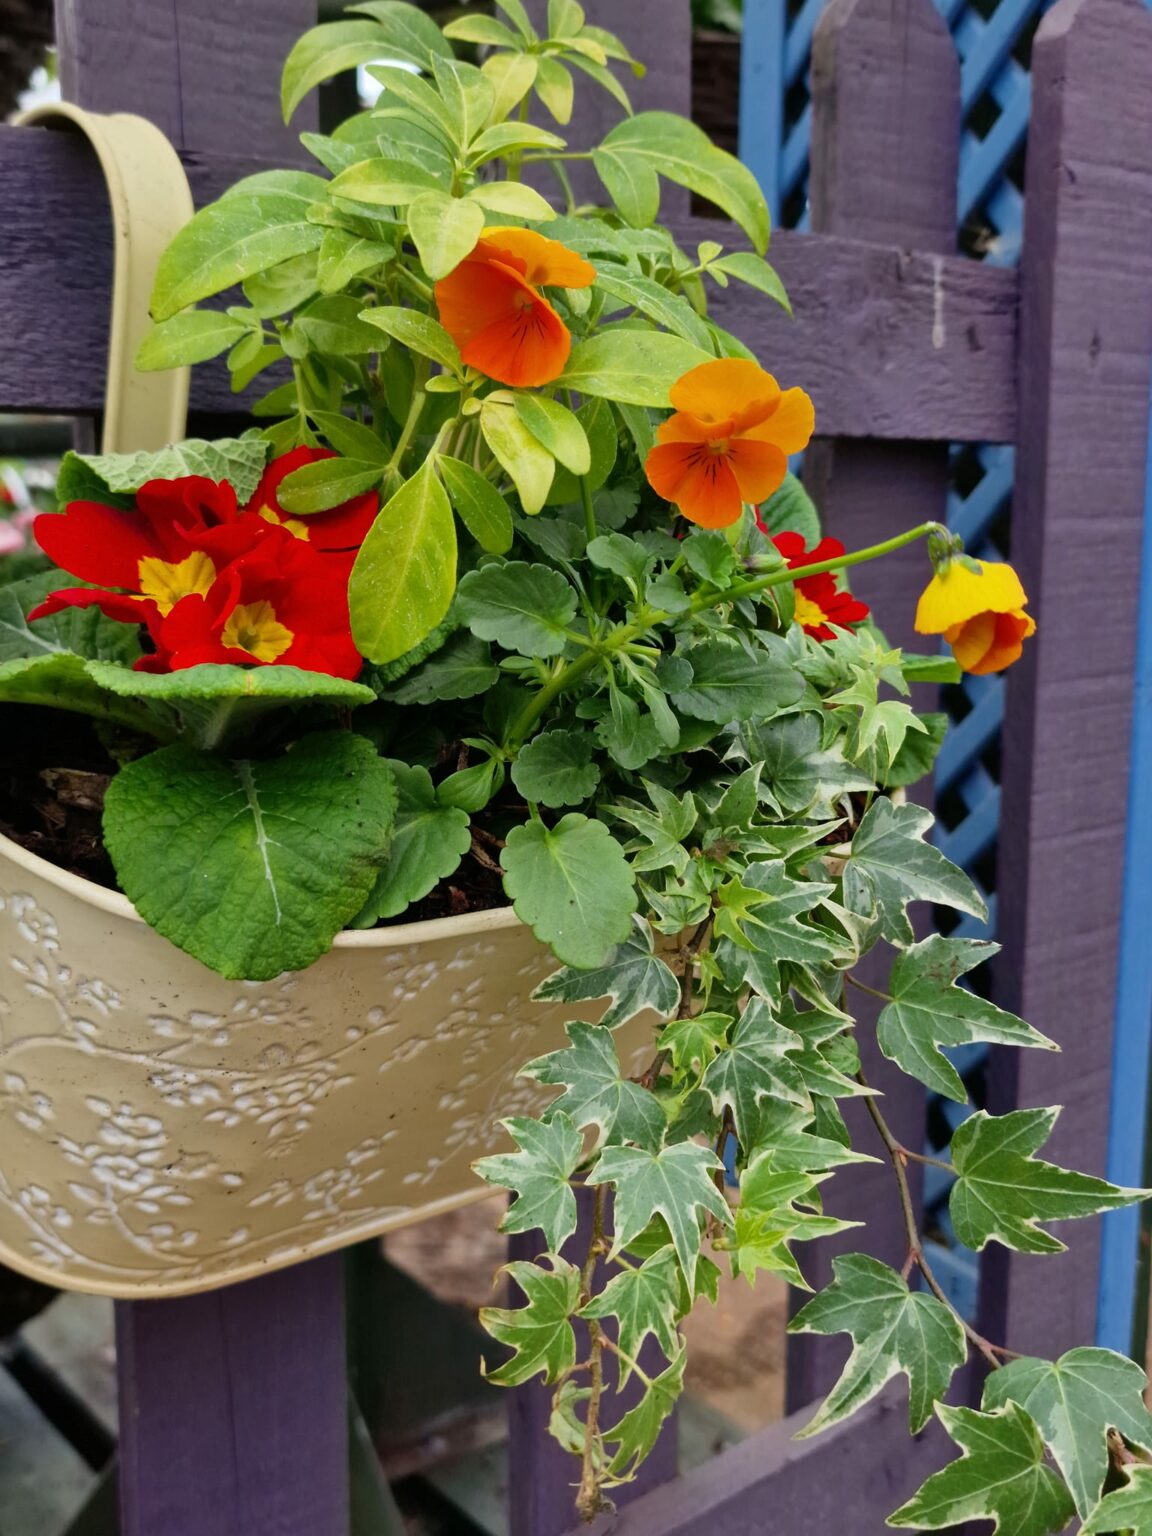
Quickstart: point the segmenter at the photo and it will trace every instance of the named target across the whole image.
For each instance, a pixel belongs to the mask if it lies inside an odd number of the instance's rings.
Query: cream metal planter
[[[472,1159],[509,1144],[494,1119],[539,1105],[540,1089],[515,1075],[525,1061],[562,1043],[567,1008],[532,1003],[531,992],[557,963],[508,909],[339,936],[333,950],[307,971],[260,983],[225,981],[148,929],[124,897],[71,875],[0,837],[0,1262],[57,1286],[124,1297],[175,1295],[238,1281],[471,1202],[488,1192],[469,1170]],[[638,1019],[616,1036],[625,1062],[651,1040],[650,1022]]]

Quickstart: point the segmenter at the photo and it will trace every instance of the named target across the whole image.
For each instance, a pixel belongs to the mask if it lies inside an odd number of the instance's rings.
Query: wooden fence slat
[[[655,1490],[615,1515],[583,1529],[584,1536],[774,1536],[873,1536],[884,1531],[884,1519],[915,1491],[924,1478],[948,1459],[946,1437],[934,1421],[921,1437],[910,1438],[903,1390],[890,1388],[856,1415],[810,1442],[796,1443],[794,1438],[811,1414],[804,1410],[754,1435],[670,1485]]]
[[[279,103],[280,67],[295,39],[317,20],[316,0],[245,0],[241,11],[229,0],[56,0],[56,25],[64,99],[97,112],[134,112],[155,122],[179,151],[195,155],[231,155],[248,150],[286,164],[308,159],[298,141],[299,131],[316,127],[315,93],[302,105],[291,126],[283,125]]]
[[[1062,1103],[1066,1106],[1044,1156],[1094,1173],[1104,1172],[1125,839],[1152,334],[1152,17],[1139,0],[1061,0],[1040,25],[1032,56],[1033,99],[1022,276],[1020,424],[1011,552],[1038,617],[1039,632],[1009,679],[1003,753],[1003,807],[998,880],[1002,954],[995,997],[1061,1043],[1062,1053],[996,1053],[989,1093],[992,1110]],[[1048,1354],[1091,1341],[1095,1327],[1100,1223],[1079,1221],[1062,1232],[1072,1251],[1056,1260],[1012,1257],[993,1245],[984,1265],[985,1327],[1020,1351]]]
[[[117,1339],[120,1385],[121,1536],[348,1536],[348,1460],[343,1261],[334,1254],[218,1291],[178,1299],[117,1304]]]
[[[509,1393],[508,1418],[509,1433],[508,1514],[509,1536],[562,1536],[574,1522],[574,1499],[580,1475],[579,1462],[548,1433],[553,1387],[531,1382]],[[676,1417],[665,1424],[655,1448],[640,1469],[634,1482],[614,1491],[613,1501],[622,1506],[677,1476]],[[576,1232],[561,1252],[571,1263],[583,1264],[593,1230],[593,1191],[582,1186],[576,1190],[579,1222]],[[608,1399],[615,1422],[617,1404],[624,1410],[635,1405],[641,1394],[641,1385],[635,1376],[618,1400],[615,1396],[616,1361],[605,1351],[604,1376],[612,1395]],[[541,1232],[529,1232],[509,1238],[509,1259],[531,1261],[545,1248]],[[650,1337],[641,1348],[638,1361],[651,1376],[657,1374],[666,1363]],[[587,1343],[585,1329],[578,1327],[578,1358],[585,1358]],[[596,1283],[602,1286],[604,1266],[599,1264]]]
[[[1016,272],[828,235],[800,235],[787,231],[775,235],[769,252],[792,297],[794,320],[758,293],[735,283],[712,299],[717,322],[742,336],[784,382],[803,382],[816,402],[819,423],[832,436],[1012,440],[1016,416],[1015,340],[1018,284]],[[90,150],[74,136],[46,129],[0,127],[0,311],[8,320],[0,361],[0,409],[68,413],[98,410],[102,406],[111,274],[110,217],[102,179]],[[267,163],[254,156],[185,159],[194,196],[201,205],[243,175]],[[261,379],[248,395],[232,396],[223,363],[193,369],[193,411],[231,415],[267,388]],[[702,238],[742,245],[733,226],[720,221],[675,219],[672,226],[689,250]]]
[[[816,29],[813,59],[812,223],[815,229],[842,236],[904,240],[942,258],[954,248],[954,198],[960,114],[958,59],[948,30],[931,0],[832,0]],[[945,517],[948,451],[945,443],[849,442],[821,438],[809,450],[804,470],[827,529],[851,547],[883,539],[929,517]],[[891,1170],[886,1162],[841,1170],[827,1194],[829,1211],[866,1224],[812,1248],[804,1263],[810,1282],[827,1284],[834,1255],[861,1248],[899,1269],[909,1247]],[[870,603],[893,643],[911,643],[915,600],[929,573],[923,548],[853,572],[853,590]],[[871,1026],[876,1011],[854,996],[864,1070],[872,1084],[884,1091],[884,1112],[899,1138],[919,1148],[925,1128],[925,1090],[882,1059]],[[786,1401],[791,1410],[827,1391],[840,1373],[846,1353],[844,1340],[803,1335],[789,1339]],[[848,1103],[845,1111],[857,1145],[881,1151],[861,1105]],[[883,989],[891,959],[882,949],[860,967],[861,979]],[[933,320],[933,346],[947,325],[942,303]]]

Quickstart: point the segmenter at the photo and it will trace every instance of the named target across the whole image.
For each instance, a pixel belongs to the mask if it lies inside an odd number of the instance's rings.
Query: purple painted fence
[[[1040,635],[1008,686],[1000,874],[1005,952],[996,995],[1063,1043],[1066,1052],[993,1063],[994,1109],[1066,1099],[1055,1154],[1102,1172],[1125,816],[1152,328],[1152,23],[1140,0],[1059,0],[1036,38],[1025,255],[1019,272],[970,263],[954,255],[952,193],[960,125],[955,57],[931,0],[832,0],[816,32],[811,235],[779,234],[772,255],[793,296],[795,321],[758,296],[729,289],[716,311],[785,380],[811,389],[822,434],[809,466],[832,529],[861,542],[943,510],[947,441],[1016,442],[1020,475],[1014,549],[1040,620]],[[211,1296],[120,1306],[124,1536],[347,1536],[342,1284],[339,1261],[327,1259]],[[296,160],[309,109],[286,131],[275,103],[276,63],[317,12],[313,0],[179,0],[57,0],[62,77],[68,97],[93,109],[138,111],[159,123],[181,152],[200,203],[244,172]],[[94,159],[71,135],[0,127],[0,314],[0,408],[96,415],[102,399],[111,262],[107,205]],[[847,1352],[833,1341],[800,1339],[790,1352],[789,1418],[681,1481],[646,1492],[599,1529],[629,1536],[871,1535],[939,1456],[930,1434],[909,1448],[901,1403],[882,1398],[833,1435],[797,1447],[790,1436]],[[1022,1348],[1056,1349],[1091,1338],[1098,1257],[1092,1225],[1078,1223],[1071,1256],[1045,1264],[1043,1315],[1025,1304],[1038,1264],[997,1254],[984,1273],[987,1326]],[[638,105],[683,110],[689,101],[689,0],[585,0],[590,17],[615,28],[653,68],[635,91]],[[513,1403],[511,1536],[553,1536],[565,1525],[572,1470],[543,1447],[543,1399],[529,1388]],[[837,1180],[877,1252],[898,1261],[902,1238],[881,1171]],[[859,582],[898,640],[922,571],[895,561]],[[242,409],[222,373],[198,369],[192,402],[206,431]],[[912,1141],[922,1121],[921,1093],[907,1083],[883,1080]],[[733,233],[672,203],[672,223],[686,243]],[[577,124],[575,141],[603,130],[614,111],[605,97]],[[826,1245],[810,1262],[821,1276],[834,1249]],[[653,1472],[672,1475],[667,1450]]]

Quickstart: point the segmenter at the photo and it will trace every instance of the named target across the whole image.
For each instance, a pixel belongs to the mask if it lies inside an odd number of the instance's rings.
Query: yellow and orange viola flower
[[[514,387],[536,387],[549,383],[564,371],[571,349],[571,333],[542,291],[546,287],[583,289],[595,282],[595,267],[559,242],[523,228],[487,228],[470,255],[434,286],[440,321],[459,347],[463,361],[495,381]]]
[[[786,475],[788,458],[808,445],[814,426],[814,410],[809,396],[799,387],[782,391],[776,380],[751,360],[725,359],[699,365],[682,376],[669,391],[674,414],[657,429],[657,444],[648,455],[645,468],[649,482],[664,499],[676,504],[687,519],[707,528],[727,527],[738,520],[744,504],[758,505],[778,490]]]
[[[1035,621],[1024,611],[1028,600],[1016,572],[1009,564],[958,557],[946,561],[937,571],[919,600],[915,620],[916,632],[927,635],[943,635],[962,669],[978,676],[1002,671],[1020,658],[1024,641],[1036,631]]]

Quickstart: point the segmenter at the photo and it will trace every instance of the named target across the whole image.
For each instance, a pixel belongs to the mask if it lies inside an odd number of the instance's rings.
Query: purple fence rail
[[[830,527],[853,542],[943,511],[948,441],[1016,443],[1021,481],[1014,542],[1041,625],[1038,641],[1008,687],[1000,914],[1006,946],[996,994],[1064,1044],[1066,1053],[996,1070],[995,1109],[1066,1098],[1056,1153],[1102,1172],[1125,813],[1152,330],[1152,23],[1140,0],[1059,0],[1036,40],[1027,240],[1021,270],[994,269],[951,255],[960,113],[955,58],[931,0],[832,0],[816,32],[813,89],[813,234],[780,233],[772,255],[793,296],[795,321],[761,298],[728,290],[717,312],[786,381],[810,388],[823,436],[811,459]],[[124,1416],[122,1536],[347,1536],[341,1266],[329,1259],[213,1296],[119,1308]],[[275,62],[315,16],[315,0],[196,0],[159,8],[128,0],[58,0],[61,71],[68,96],[89,108],[138,111],[158,122],[181,151],[200,202],[244,172],[300,156],[275,104]],[[0,361],[0,408],[93,415],[101,408],[110,276],[108,217],[96,164],[72,137],[39,129],[0,129],[0,311],[7,321]],[[714,1535],[871,1536],[938,1455],[930,1434],[909,1448],[902,1406],[882,1398],[833,1436],[798,1448],[789,1437],[845,1352],[820,1340],[791,1352],[791,1417],[677,1483],[647,1492],[601,1528],[629,1536]],[[986,1269],[985,1310],[1019,1347],[1053,1349],[1092,1337],[1098,1260],[1093,1230],[1079,1223],[1072,1254],[1046,1269],[1043,1316],[1024,1305],[1034,1261],[997,1262]],[[654,67],[637,91],[639,105],[684,108],[688,98],[689,0],[586,0],[590,17],[615,27]],[[518,1399],[513,1468],[512,1536],[554,1536],[564,1523],[570,1472],[538,1454],[539,1399]],[[868,1176],[845,1192],[879,1252],[899,1259],[897,1215]],[[863,591],[897,632],[922,572],[893,563]],[[220,375],[199,369],[192,402],[208,430],[242,408]],[[673,205],[673,224],[687,243],[732,232]],[[914,1142],[923,1114],[918,1090],[889,1085]]]

